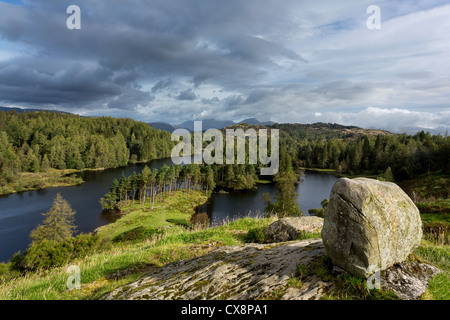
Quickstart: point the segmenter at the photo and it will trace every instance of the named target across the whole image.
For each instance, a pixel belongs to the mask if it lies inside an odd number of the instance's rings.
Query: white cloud
[[[124,0],[119,5],[80,0],[80,6],[90,13],[84,17],[82,32],[72,33],[58,29],[59,21],[56,14],[63,5],[56,1],[35,0],[32,6],[12,7],[0,3],[0,104],[29,105],[40,103],[87,114],[104,115],[110,114],[152,121],[165,121],[176,124],[196,116],[235,120],[251,117],[280,122],[309,122],[313,121],[336,122],[399,131],[412,127],[435,129],[447,127],[450,96],[450,60],[447,55],[450,50],[450,5],[444,0],[424,0],[419,2],[382,0],[319,1],[315,0],[254,0],[204,1],[174,0],[162,2],[135,1],[130,5]],[[367,30],[367,7],[372,4],[380,5],[382,17],[382,30]],[[44,3],[50,7],[48,11],[41,9]]]

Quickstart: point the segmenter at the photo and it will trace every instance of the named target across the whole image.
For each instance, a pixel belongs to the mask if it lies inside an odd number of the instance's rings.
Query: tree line
[[[171,193],[174,191],[182,190],[188,194],[193,190],[204,190],[206,194],[212,192],[216,185],[213,171],[211,166],[203,166],[192,164],[167,166],[165,163],[159,170],[155,168],[151,169],[147,166],[139,173],[134,172],[127,178],[123,173],[121,178],[114,180],[108,193],[100,199],[100,203],[103,209],[120,209],[125,205],[130,203],[134,204],[138,202],[142,206],[147,205],[153,209],[155,203],[170,200]]]
[[[291,143],[296,147],[290,149],[294,164],[299,167],[335,169],[342,173],[350,174],[367,173],[377,174],[382,173],[392,174],[394,181],[400,181],[410,179],[425,173],[438,171],[446,173],[450,171],[450,165],[448,159],[450,152],[450,136],[434,135],[422,131],[414,135],[401,134],[370,137],[366,135],[353,139],[340,139],[305,141],[301,139]]]
[[[106,117],[82,117],[77,115],[47,112],[47,111],[18,113],[14,111],[0,112],[0,183],[5,184],[20,172],[45,172],[52,168],[56,169],[115,168],[126,165],[130,162],[145,161],[160,158],[170,157],[173,144],[170,133],[154,129],[147,124],[129,119],[121,119]]]

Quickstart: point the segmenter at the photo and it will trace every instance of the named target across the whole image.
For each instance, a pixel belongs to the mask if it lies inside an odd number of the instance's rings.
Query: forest
[[[76,115],[42,111],[18,113],[14,111],[0,112],[0,187],[12,182],[20,172],[45,172],[51,169],[104,169],[125,166],[129,163],[149,161],[153,159],[170,157],[174,143],[169,132],[157,130],[145,123],[132,120],[106,117],[83,117]],[[392,134],[379,130],[366,130],[355,127],[320,123],[312,125],[290,124],[274,124],[268,128],[280,129],[280,172],[290,171],[291,166],[297,173],[300,168],[332,169],[341,174],[351,175],[364,174],[377,175],[386,180],[399,182],[417,177],[422,174],[432,172],[448,173],[450,169],[448,158],[450,151],[450,138],[446,135],[432,135],[423,131],[414,135],[400,134]],[[214,181],[214,186],[238,190],[255,188],[258,180],[262,179],[275,181],[274,177],[260,177],[257,173],[260,165],[223,165],[213,164],[207,171]],[[176,170],[169,167],[168,172],[158,173],[154,179],[178,179],[180,174],[184,177],[193,177],[195,183],[201,184],[200,180],[204,180],[194,167],[188,166],[193,173],[189,173],[175,166]],[[201,168],[202,174],[207,169]]]
[[[83,117],[76,115],[42,111],[18,113],[14,111],[0,112],[0,187],[12,181],[20,172],[46,172],[51,169],[101,169],[115,168],[126,165],[130,162],[147,161],[154,159],[169,157],[173,144],[169,133],[154,129],[147,124],[129,119],[122,119],[106,117]]]
[[[398,182],[416,177],[424,173],[437,172],[448,173],[450,169],[450,163],[448,159],[450,152],[450,137],[446,135],[433,135],[422,131],[414,135],[400,134],[385,134],[381,135],[355,134],[321,131],[313,131],[312,136],[304,134],[304,128],[300,125],[296,130],[296,125],[289,125],[288,135],[286,130],[280,137],[280,143],[287,149],[295,167],[334,169],[341,173],[350,175],[363,174],[384,174],[388,169],[392,174],[389,180]]]

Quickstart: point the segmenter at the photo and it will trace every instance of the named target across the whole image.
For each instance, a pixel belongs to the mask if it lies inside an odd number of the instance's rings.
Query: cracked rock
[[[341,178],[335,184],[332,189],[329,203],[325,211],[324,225],[321,234],[327,252],[334,264],[339,266],[353,275],[368,277],[378,270],[385,270],[397,263],[403,262],[420,243],[422,235],[422,225],[419,211],[412,201],[400,187],[393,183],[364,178],[349,179]]]

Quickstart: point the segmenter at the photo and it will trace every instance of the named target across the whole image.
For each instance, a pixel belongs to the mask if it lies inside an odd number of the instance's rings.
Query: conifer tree
[[[72,209],[69,203],[58,193],[54,199],[53,205],[49,211],[43,214],[45,218],[42,224],[37,226],[30,234],[33,245],[44,240],[49,240],[59,242],[63,241],[74,236],[76,227],[74,224],[74,216],[76,212]]]

